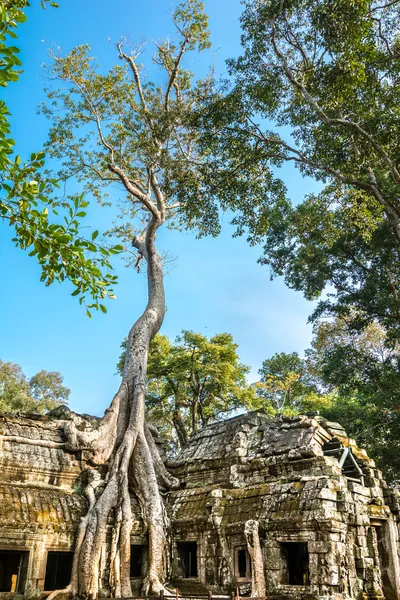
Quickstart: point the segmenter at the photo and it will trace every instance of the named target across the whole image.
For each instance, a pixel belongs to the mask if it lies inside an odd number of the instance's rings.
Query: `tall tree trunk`
[[[179,407],[176,407],[173,414],[173,423],[178,439],[179,444],[181,449],[184,449],[187,445],[188,441],[188,437],[186,429],[184,424],[182,418]]]
[[[89,448],[93,453],[93,463],[107,466],[107,474],[102,482],[96,482],[97,495],[92,483],[86,494],[90,498],[88,514],[81,521],[76,543],[71,584],[71,593],[84,598],[97,598],[99,590],[101,552],[106,540],[109,518],[112,512],[114,517],[114,526],[111,543],[111,559],[110,582],[114,597],[126,597],[132,595],[130,583],[130,537],[132,522],[130,490],[138,497],[149,538],[149,570],[144,583],[144,590],[148,593],[158,593],[163,589],[165,556],[167,550],[166,519],[160,489],[173,486],[176,482],[167,473],[150,432],[145,422],[145,399],[147,360],[150,342],[159,330],[164,318],[165,305],[162,264],[154,245],[154,239],[158,224],[153,218],[144,235],[134,239],[133,244],[147,261],[148,291],[148,301],[145,311],[133,326],[129,334],[123,375],[120,387],[98,429],[88,433],[79,431],[72,422],[67,430],[70,449]]]

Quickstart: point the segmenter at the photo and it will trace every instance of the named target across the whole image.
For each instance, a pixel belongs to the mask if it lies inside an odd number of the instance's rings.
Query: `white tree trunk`
[[[89,502],[88,514],[81,521],[76,544],[70,592],[78,597],[97,599],[99,591],[101,551],[105,542],[110,512],[114,511],[115,524],[112,537],[110,582],[113,595],[125,597],[132,595],[130,583],[130,536],[132,523],[130,491],[139,499],[149,538],[149,570],[144,583],[145,593],[159,593],[164,587],[164,568],[167,546],[165,513],[159,487],[172,487],[176,482],[166,471],[151,434],[145,422],[145,398],[147,361],[150,342],[158,331],[164,318],[165,304],[161,259],[154,246],[154,239],[157,226],[153,219],[143,238],[136,238],[133,243],[147,261],[148,291],[148,302],[145,310],[129,332],[123,377],[119,390],[98,429],[90,432],[80,432],[72,421],[67,428],[68,444],[71,449],[88,448],[93,452],[93,463],[107,465],[107,474],[103,482],[96,481],[96,489],[90,481],[86,492]],[[101,483],[105,486],[99,492]]]

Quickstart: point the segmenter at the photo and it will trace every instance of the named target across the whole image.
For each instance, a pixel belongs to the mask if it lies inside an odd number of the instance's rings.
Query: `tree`
[[[310,386],[305,381],[305,367],[304,360],[300,358],[297,352],[289,354],[284,353],[276,354],[269,359],[264,360],[261,369],[258,371],[261,376],[260,380],[256,385],[257,392],[259,397],[266,401],[265,406],[279,413],[296,409],[302,397],[310,390]]]
[[[196,228],[199,235],[218,234],[220,209],[245,210],[247,202],[260,203],[265,185],[264,176],[257,171],[247,176],[242,192],[221,202],[218,194],[204,195],[201,169],[203,150],[197,143],[197,133],[191,129],[188,117],[198,102],[209,93],[209,79],[194,84],[191,73],[182,66],[187,51],[202,51],[209,47],[207,17],[199,0],[187,0],[176,8],[173,14],[178,40],[157,42],[153,61],[161,70],[160,82],[143,77],[143,67],[138,61],[144,46],[132,50],[123,40],[115,45],[120,64],[104,75],[90,56],[88,46],[75,47],[66,57],[54,55],[51,71],[53,89],[48,91],[50,102],[43,110],[51,122],[47,151],[52,158],[62,161],[61,177],[67,182],[70,177],[81,183],[84,192],[91,192],[103,204],[110,184],[121,193],[121,219],[113,230],[126,244],[139,270],[145,263],[148,283],[148,300],[146,308],[129,332],[121,384],[102,420],[94,426],[89,421],[84,431],[72,412],[65,429],[70,451],[88,450],[94,468],[85,492],[89,502],[88,512],[80,524],[75,547],[71,581],[67,590],[70,594],[94,598],[98,596],[102,549],[111,513],[115,518],[111,551],[110,582],[113,596],[131,596],[129,571],[131,527],[132,523],[130,490],[138,497],[149,539],[149,570],[144,582],[144,592],[157,593],[164,588],[167,545],[167,523],[160,490],[170,489],[178,483],[166,472],[145,417],[146,372],[150,342],[160,329],[165,313],[162,258],[156,249],[156,236],[161,227]],[[56,80],[61,80],[61,89],[55,89]],[[92,481],[96,481],[96,495],[93,491]]]
[[[297,352],[289,353],[277,353],[270,358],[263,361],[260,371],[260,381],[255,384],[256,398],[252,405],[253,408],[261,408],[273,414],[280,413],[290,415],[307,412],[321,412],[332,405],[332,397],[321,389],[319,378],[312,375],[307,360],[300,357]]]
[[[79,302],[88,306],[88,316],[91,308],[106,310],[105,306],[99,303],[105,298],[115,298],[112,287],[118,278],[113,274],[109,258],[121,249],[117,246],[109,248],[95,241],[98,233],[94,232],[89,240],[82,233],[81,220],[86,214],[87,200],[81,195],[67,196],[58,201],[55,194],[59,185],[57,178],[46,176],[44,169],[45,152],[33,153],[28,161],[21,163],[21,157],[13,152],[15,143],[10,134],[9,113],[4,101],[0,101],[0,218],[13,227],[15,245],[29,252],[29,256],[35,256],[42,270],[41,279],[47,285],[67,279],[76,285],[73,295],[79,295]],[[16,28],[27,19],[24,10],[30,3],[26,0],[8,0],[0,6],[0,88],[18,80],[22,64],[18,56],[19,48],[9,44],[9,39],[16,39]],[[56,8],[57,3],[44,0],[43,9],[47,3]]]
[[[25,376],[20,365],[7,362],[0,361],[0,411],[4,412],[19,413],[17,412],[43,414],[59,406],[68,404],[68,398],[71,391],[63,385],[63,378],[60,373],[56,372],[40,371],[29,379]]]
[[[187,444],[189,435],[199,428],[226,416],[236,410],[248,408],[254,402],[254,389],[247,384],[246,377],[250,369],[239,361],[237,350],[238,346],[234,343],[231,335],[226,333],[216,335],[210,338],[190,331],[184,331],[176,339],[175,344],[171,344],[168,338],[158,334],[151,342],[147,370],[147,383],[146,408],[150,419],[163,433],[168,442],[177,438],[180,447],[184,448]],[[118,370],[122,373],[125,356],[125,349],[118,364]]]
[[[360,317],[357,325],[364,326],[374,320],[381,323],[390,334],[398,337],[400,314],[399,293],[400,279],[399,262],[400,230],[399,173],[398,166],[400,122],[399,105],[400,93],[398,73],[400,66],[399,27],[400,1],[382,2],[371,0],[337,0],[334,4],[329,0],[247,0],[242,18],[244,51],[241,58],[228,62],[235,84],[225,83],[193,118],[202,134],[202,144],[209,149],[209,160],[203,174],[211,189],[221,170],[231,172],[228,194],[234,194],[248,170],[257,169],[269,172],[269,186],[265,192],[266,202],[261,209],[252,207],[236,219],[239,234],[248,228],[250,241],[265,243],[263,262],[271,267],[274,275],[283,275],[289,287],[302,291],[308,299],[317,299],[327,287],[331,293],[318,306],[315,316],[348,314],[355,307]],[[294,163],[303,175],[313,177],[323,185],[322,193],[310,195],[296,207],[292,205],[278,176],[279,166]]]
[[[345,427],[346,431],[376,459],[378,466],[383,470],[388,481],[398,481],[400,477],[400,449],[399,445],[400,427],[399,393],[400,389],[400,345],[387,337],[387,333],[379,324],[372,323],[360,333],[350,328],[343,318],[327,322],[323,321],[316,325],[311,349],[307,352],[308,358],[308,367],[315,377],[319,377],[322,386],[333,394],[334,401],[320,412],[330,420],[337,420]]]

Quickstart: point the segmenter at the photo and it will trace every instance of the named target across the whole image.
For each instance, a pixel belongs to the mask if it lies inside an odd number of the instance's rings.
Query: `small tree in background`
[[[182,449],[187,445],[190,434],[212,422],[227,417],[235,411],[246,409],[253,406],[255,398],[254,388],[247,383],[246,376],[251,369],[241,363],[237,351],[238,347],[229,333],[218,334],[210,338],[190,331],[184,331],[176,339],[173,345],[166,336],[157,335],[151,343],[148,362],[147,379],[146,406],[149,418],[164,434],[164,438],[169,442],[176,439]],[[118,371],[122,373],[125,356],[124,351],[118,364]],[[121,345],[126,348],[126,341]]]
[[[7,362],[0,361],[0,412],[43,414],[59,406],[68,404],[70,390],[63,385],[63,376],[58,372],[50,372],[42,370],[28,379],[23,372],[20,365]]]
[[[253,404],[253,408],[261,408],[272,414],[280,413],[288,415],[309,412],[319,412],[332,404],[332,398],[321,389],[321,382],[310,372],[308,361],[300,357],[297,352],[292,353],[278,353],[268,359],[264,360],[260,371],[260,381],[253,385],[256,391],[256,399]]]

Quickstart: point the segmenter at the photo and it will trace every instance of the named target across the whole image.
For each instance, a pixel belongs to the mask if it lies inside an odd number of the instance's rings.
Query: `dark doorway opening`
[[[239,549],[238,552],[238,573],[239,577],[245,577],[246,575],[246,550],[244,549]]]
[[[136,545],[131,545],[130,570],[130,578],[141,578],[143,575],[143,560],[144,556],[143,547],[144,546],[135,544]]]
[[[73,552],[68,552],[49,551],[47,555],[47,559],[44,589],[46,591],[51,591],[64,588],[70,583],[72,568],[73,556]]]
[[[249,553],[247,547],[238,547],[235,551],[235,574],[236,580],[251,580],[251,558]]]
[[[182,571],[182,576],[185,578],[197,578],[198,574],[197,559],[197,542],[178,542],[177,545],[178,553],[180,560]]]
[[[309,585],[309,556],[307,543],[301,542],[285,542],[281,544],[281,556],[283,565],[282,574],[282,584],[297,585],[305,586]]]
[[[0,592],[9,592],[22,593],[24,592],[29,555],[29,551],[6,551],[0,550]]]

